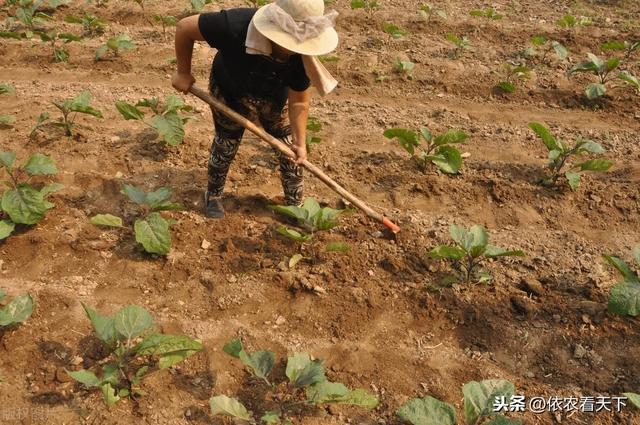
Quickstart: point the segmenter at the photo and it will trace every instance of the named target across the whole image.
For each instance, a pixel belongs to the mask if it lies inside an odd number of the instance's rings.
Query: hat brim
[[[316,56],[327,54],[334,50],[338,44],[338,35],[334,28],[328,28],[316,37],[302,41],[298,41],[295,37],[285,32],[278,26],[265,17],[264,10],[271,5],[265,5],[256,12],[253,18],[253,22],[256,29],[263,35],[277,44],[289,50],[303,55]]]

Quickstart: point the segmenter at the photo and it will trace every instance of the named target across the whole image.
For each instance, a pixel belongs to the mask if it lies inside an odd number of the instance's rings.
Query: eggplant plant
[[[90,105],[92,97],[90,91],[83,91],[74,98],[61,101],[53,102],[54,106],[59,109],[62,114],[61,118],[51,124],[56,127],[62,128],[67,137],[73,136],[73,130],[78,114],[90,115],[99,118],[103,118],[102,113]],[[30,134],[30,138],[34,137],[38,129],[42,128],[51,116],[46,112],[39,115],[36,126],[32,130]]]
[[[15,297],[8,303],[4,307],[0,307],[0,332],[4,330],[24,322],[31,316],[33,309],[33,299],[29,294]],[[1,288],[0,291],[0,304],[4,301],[6,294]],[[1,221],[0,223],[0,229],[2,226]]]
[[[464,400],[464,420],[466,425],[520,425],[521,421],[508,418],[496,411],[496,406],[508,406],[511,398],[515,393],[515,387],[511,382],[504,380],[485,380],[481,381],[472,381],[465,384],[462,389]],[[413,425],[457,425],[455,406],[430,396],[422,398],[414,398],[405,403],[397,410],[396,414],[401,420]],[[507,412],[505,408],[501,410]]]
[[[167,38],[166,35],[166,31],[168,27],[175,27],[177,24],[178,20],[175,16],[169,15],[165,15],[158,14],[154,15],[154,20],[160,23],[162,27],[163,37],[163,38],[166,42]]]
[[[637,272],[634,272],[621,258],[608,254],[602,256],[607,262],[617,269],[623,279],[611,288],[608,304],[609,310],[614,313],[621,315],[636,316],[640,315],[640,279]],[[637,266],[640,267],[640,246],[636,246],[633,250],[632,254]]]
[[[561,60],[565,60],[568,56],[568,51],[564,45],[555,40],[549,40],[542,36],[538,35],[529,39],[532,46],[525,49],[522,53],[523,56],[529,59],[535,64],[543,64],[547,63],[548,56],[552,51]],[[542,52],[542,56],[540,56],[540,51]]]
[[[139,188],[125,183],[121,192],[126,195],[129,199],[140,207],[141,212],[134,222],[134,231],[136,241],[141,244],[145,251],[152,254],[167,255],[171,248],[171,239],[170,227],[172,222],[164,218],[160,213],[162,211],[179,210],[183,208],[181,204],[170,202],[172,192],[169,188],[163,187],[151,192],[145,192]],[[124,228],[122,218],[109,214],[98,214],[91,218],[90,222],[95,225],[118,228]]]
[[[394,38],[398,39],[408,35],[408,31],[402,28],[391,23],[384,23],[383,26],[383,31],[388,34],[389,34]]]
[[[561,28],[568,29],[576,27],[582,27],[591,25],[593,22],[591,18],[583,16],[579,17],[573,16],[574,15],[567,14],[557,21],[557,25]]]
[[[393,68],[395,72],[399,74],[404,75],[410,78],[414,68],[416,64],[411,61],[404,61],[397,57],[396,57]]]
[[[318,135],[322,128],[322,124],[317,118],[313,117],[308,117],[306,129],[307,129],[306,140],[305,140],[307,151],[311,153],[312,146],[320,143],[321,139]]]
[[[470,16],[486,18],[492,20],[499,20],[503,18],[503,16],[498,13],[495,8],[491,7],[488,7],[483,10],[477,9],[471,10],[469,14],[470,14]]]
[[[390,139],[398,139],[399,144],[410,154],[415,158],[422,169],[425,170],[428,163],[433,163],[443,172],[449,174],[457,174],[462,166],[463,160],[460,152],[452,145],[464,143],[468,137],[462,130],[451,129],[444,133],[435,137],[428,128],[424,127],[418,132],[404,128],[394,128],[385,130],[383,135]],[[418,154],[415,148],[421,148]],[[425,142],[421,144],[421,139]]]
[[[588,61],[583,62],[576,65],[569,70],[568,76],[578,73],[590,73],[594,75],[598,78],[598,82],[590,84],[586,87],[585,92],[587,98],[591,100],[599,98],[606,94],[606,84],[610,82],[614,75],[614,71],[621,65],[621,58],[614,57],[606,59],[602,59],[591,53],[587,53]],[[633,86],[636,90],[640,91],[640,85],[637,78],[627,71],[616,73],[617,78]]]
[[[82,37],[69,33],[59,33],[56,29],[52,29],[39,33],[41,41],[50,45],[52,51],[53,57],[56,62],[67,62],[69,58],[69,52],[65,46],[72,42],[82,41]]]
[[[207,4],[211,4],[212,0],[190,0],[190,9],[191,11],[200,13],[204,8]]]
[[[351,0],[350,5],[351,9],[355,10],[358,9],[365,9],[369,18],[373,17],[374,12],[380,8],[380,4],[378,0]]]
[[[326,377],[323,362],[313,358],[307,353],[295,353],[287,358],[285,374],[288,381],[280,382],[272,382],[270,375],[276,361],[275,352],[264,350],[247,352],[239,339],[233,339],[223,346],[223,351],[233,357],[240,360],[252,376],[260,381],[268,388],[270,396],[267,404],[271,410],[261,412],[260,423],[269,424],[291,425],[293,416],[298,412],[303,412],[305,408],[312,408],[319,405],[342,404],[372,409],[378,405],[378,398],[362,389],[351,390],[341,383],[329,381]],[[251,424],[257,424],[257,417],[235,398],[220,395],[210,398],[209,403],[213,415],[222,415]]]
[[[419,13],[422,17],[426,19],[427,23],[429,23],[434,15],[438,16],[443,19],[447,19],[447,14],[445,10],[436,7],[430,4],[423,4],[419,9]]]
[[[504,79],[498,83],[497,87],[506,93],[512,93],[516,91],[516,81],[523,81],[529,79],[531,70],[525,66],[521,65],[515,66],[506,62],[502,67],[503,71]]]
[[[604,148],[599,144],[590,140],[578,138],[572,147],[559,140],[558,141],[542,123],[532,122],[528,125],[541,140],[542,140],[549,152],[549,162],[548,166],[550,173],[540,181],[544,185],[551,186],[556,185],[561,176],[565,177],[570,188],[575,191],[579,187],[582,173],[585,171],[605,172],[614,164],[610,161],[603,158]],[[585,154],[592,154],[593,158],[583,161],[577,161],[575,160]]]
[[[89,389],[98,389],[102,392],[106,405],[111,406],[126,397],[134,398],[147,395],[140,385],[143,379],[160,370],[169,368],[183,361],[204,348],[201,342],[184,335],[171,335],[154,331],[154,320],[148,311],[138,305],[127,305],[111,316],[104,316],[82,303],[86,314],[92,323],[96,336],[110,352],[105,361],[100,361],[100,370],[98,374],[91,370],[66,371],[68,375]]]
[[[633,54],[640,49],[640,41],[626,41],[628,40],[621,41],[617,40],[613,40],[603,44],[602,47],[603,50],[621,51],[625,53],[622,59],[622,62],[628,62]]]
[[[44,29],[43,26],[53,18],[39,9],[46,5],[43,0],[20,0],[16,3],[17,7],[13,15],[5,20],[6,31],[0,32],[0,38],[13,38],[17,39],[24,38],[31,39],[35,33]]]
[[[471,45],[470,40],[465,36],[459,36],[453,33],[448,33],[445,38],[454,45],[454,50],[449,54],[453,58],[457,58],[461,56],[464,51],[470,49]]]
[[[114,57],[119,57],[120,54],[125,51],[135,49],[136,45],[127,34],[121,34],[114,37],[109,38],[106,43],[98,48],[95,53],[95,60],[97,61],[102,60],[107,52],[111,52]]]
[[[451,237],[456,245],[440,245],[434,248],[427,253],[428,258],[451,261],[454,274],[446,278],[446,282],[450,283],[463,282],[470,283],[473,279],[479,283],[491,280],[491,275],[485,271],[478,269],[486,260],[500,257],[515,256],[521,257],[525,254],[520,250],[509,250],[489,244],[489,236],[485,229],[479,225],[474,225],[468,230],[461,226],[453,224],[449,229]]]
[[[327,207],[321,207],[315,198],[309,197],[304,202],[302,206],[269,205],[268,208],[277,213],[289,217],[311,234],[304,234],[281,225],[277,230],[278,233],[295,241],[303,243],[311,240],[314,232],[321,230],[328,230],[333,228],[338,225],[337,219],[346,210],[338,210]]]
[[[187,116],[184,117],[179,115],[180,112],[188,112],[192,111],[192,107],[186,104],[177,96],[173,95],[169,95],[163,103],[158,98],[144,99],[133,105],[123,101],[119,101],[114,104],[125,120],[135,120],[140,121],[157,131],[162,140],[171,146],[176,146],[182,143],[185,133],[184,126],[191,118]],[[145,120],[145,113],[140,108],[149,108],[153,116],[149,121]]]
[[[105,25],[104,21],[89,12],[85,12],[81,17],[70,15],[65,18],[65,22],[76,24],[81,24],[83,28],[84,36],[89,37],[94,37],[100,35],[104,33]]]
[[[54,161],[48,156],[41,154],[35,154],[29,157],[22,166],[15,166],[16,153],[9,151],[0,152],[0,169],[4,169],[10,179],[4,182],[7,187],[3,192],[0,207],[0,240],[7,238],[15,229],[17,224],[33,225],[39,222],[54,205],[46,199],[50,194],[63,188],[63,184],[55,183],[46,184],[39,189],[30,184],[31,178],[38,176],[46,176],[55,175],[58,171]]]

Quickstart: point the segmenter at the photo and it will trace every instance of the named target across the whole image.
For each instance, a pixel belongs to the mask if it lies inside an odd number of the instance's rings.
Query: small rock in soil
[[[574,348],[574,350],[573,357],[577,359],[581,359],[585,357],[587,353],[587,350],[580,344],[576,344]]]
[[[585,300],[581,301],[577,304],[577,309],[582,313],[592,316],[598,315],[606,309],[606,307],[604,304],[592,301]]]
[[[520,297],[513,295],[510,300],[513,307],[516,312],[525,316],[531,314],[533,311],[533,306],[530,300],[526,299],[527,298]]]
[[[72,379],[66,372],[64,368],[60,367],[56,369],[55,376],[56,381],[60,383],[63,383],[72,381]]]
[[[520,287],[521,289],[529,294],[540,296],[544,293],[544,288],[542,284],[536,279],[530,278],[524,278],[521,280]]]

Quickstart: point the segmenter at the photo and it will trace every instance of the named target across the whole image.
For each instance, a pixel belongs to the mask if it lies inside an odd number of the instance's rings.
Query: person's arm
[[[199,15],[194,15],[181,19],[176,25],[175,48],[177,67],[177,71],[172,78],[172,85],[176,90],[187,93],[195,81],[191,71],[193,48],[195,41],[203,41],[204,39],[199,29]]]
[[[307,159],[306,140],[306,131],[308,115],[309,111],[310,93],[309,89],[302,91],[297,91],[289,89],[288,99],[289,105],[289,117],[292,133],[293,144],[292,149],[296,155],[293,159],[297,165],[301,165],[303,161]]]

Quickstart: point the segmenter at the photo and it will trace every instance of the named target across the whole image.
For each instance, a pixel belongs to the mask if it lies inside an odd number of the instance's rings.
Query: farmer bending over
[[[278,0],[259,9],[241,8],[183,18],[177,25],[175,44],[178,71],[172,78],[172,87],[186,94],[195,81],[191,71],[191,65],[194,41],[205,41],[217,50],[211,69],[209,89],[213,96],[237,112],[249,118],[255,114],[264,129],[271,135],[288,145],[296,155],[290,158],[277,151],[285,200],[288,205],[301,204],[303,192],[303,174],[300,166],[307,157],[305,138],[310,96],[309,86],[313,85],[323,95],[334,89],[337,83],[314,56],[330,53],[337,46],[338,36],[333,27],[337,12],[333,11],[324,15],[324,0]],[[216,110],[212,110],[215,130],[208,167],[208,187],[205,193],[205,215],[221,219],[224,215],[221,199],[228,170],[237,152],[244,130],[242,126]]]

